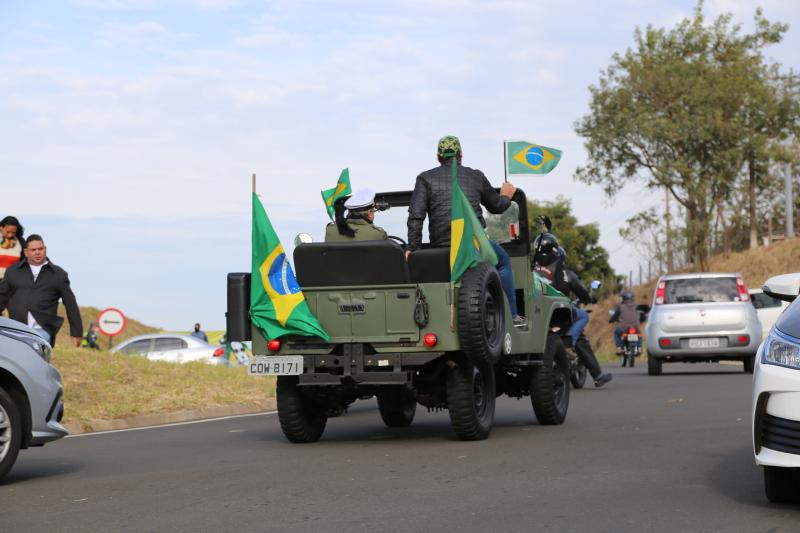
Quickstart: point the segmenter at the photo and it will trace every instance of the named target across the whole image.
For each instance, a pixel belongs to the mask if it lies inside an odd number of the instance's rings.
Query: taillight
[[[747,288],[744,282],[741,277],[737,277],[736,280],[739,297],[740,301],[746,302],[750,300],[749,293]]]
[[[225,355],[225,351],[224,348],[220,347],[220,348],[215,349],[213,353],[213,357],[221,357]]]
[[[636,334],[636,332],[637,332],[635,328],[630,328],[628,332],[630,334]]]
[[[669,338],[662,338],[658,341],[662,348],[663,347],[669,347],[671,344],[671,342]]]
[[[273,339],[268,342],[267,345],[268,350],[272,352],[278,352],[281,348],[281,341],[278,339]]]
[[[438,339],[435,334],[431,333],[426,333],[423,338],[423,342],[425,346],[431,348],[435,347],[438,341]]]
[[[660,281],[657,286],[655,295],[655,299],[654,301],[656,305],[664,304],[665,298],[665,287],[666,281]]]
[[[750,335],[740,335],[739,334],[738,339],[739,344],[748,344],[750,339],[749,336]]]

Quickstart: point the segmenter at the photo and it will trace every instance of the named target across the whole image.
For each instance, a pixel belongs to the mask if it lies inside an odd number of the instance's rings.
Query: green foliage
[[[642,181],[650,188],[666,188],[686,211],[685,228],[689,261],[698,269],[707,269],[714,218],[724,212],[723,202],[729,202],[745,164],[749,162],[757,174],[763,174],[772,159],[780,157],[780,141],[797,132],[800,115],[796,78],[793,74],[781,76],[777,66],[766,64],[762,51],[768,45],[779,42],[788,28],[783,24],[771,24],[757,9],[753,34],[744,34],[739,26],[731,24],[731,15],[722,15],[708,26],[705,22],[700,1],[693,16],[684,20],[671,30],[649,27],[635,32],[635,46],[622,54],[613,54],[611,66],[601,75],[598,85],[591,87],[590,112],[576,123],[576,132],[585,138],[589,156],[587,165],[577,170],[576,178],[587,183],[602,185],[609,196],[613,196],[630,181]]]

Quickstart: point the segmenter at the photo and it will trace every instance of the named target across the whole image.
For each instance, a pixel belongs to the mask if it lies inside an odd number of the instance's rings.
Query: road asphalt
[[[214,531],[332,531],[349,532],[422,531],[781,532],[800,532],[800,506],[770,505],[764,496],[761,470],[754,465],[750,441],[751,376],[744,374],[740,365],[665,365],[665,375],[651,378],[641,366],[631,369],[612,369],[616,377],[606,388],[573,390],[567,422],[561,426],[538,426],[528,399],[499,398],[492,437],[482,442],[456,441],[446,412],[429,413],[420,407],[412,427],[392,430],[383,426],[373,400],[359,402],[342,418],[331,419],[321,442],[295,446],[284,439],[275,414],[255,415],[194,424],[79,436],[21,452],[19,462],[0,486],[0,532]]]

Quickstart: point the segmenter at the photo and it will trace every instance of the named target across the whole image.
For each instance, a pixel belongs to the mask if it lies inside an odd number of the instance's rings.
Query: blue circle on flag
[[[526,160],[530,165],[535,167],[541,165],[544,158],[544,154],[542,149],[538,147],[532,147],[526,152],[525,156]]]
[[[285,254],[281,253],[273,262],[269,269],[268,278],[270,285],[274,291],[281,295],[294,294],[301,291],[301,289],[297,282],[290,265],[287,260]]]

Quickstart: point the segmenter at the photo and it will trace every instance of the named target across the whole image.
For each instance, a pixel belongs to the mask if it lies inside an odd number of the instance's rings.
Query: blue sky
[[[286,246],[301,229],[319,238],[326,220],[318,192],[333,185],[341,169],[349,166],[354,187],[394,190],[411,189],[416,174],[434,165],[435,140],[447,133],[461,137],[466,165],[483,169],[496,184],[502,180],[502,139],[522,138],[565,150],[559,167],[545,178],[516,178],[531,198],[552,199],[559,193],[571,199],[580,222],[597,222],[614,267],[621,273],[637,266],[635,252],[618,238],[619,223],[659,200],[635,185],[620,194],[613,205],[604,200],[601,190],[573,182],[572,173],[586,158],[572,124],[587,111],[588,89],[615,53],[630,47],[635,26],[670,26],[691,13],[695,2],[642,0],[544,2],[517,0],[430,0],[395,2],[285,0],[258,2],[225,0],[77,0],[62,2],[1,0],[0,5],[0,177],[3,183],[0,213],[18,215],[29,232],[44,234],[52,259],[69,270],[80,303],[100,307],[115,306],[144,322],[172,329],[187,329],[197,320],[210,330],[224,327],[225,273],[249,269],[250,174],[256,172],[267,211]],[[769,19],[787,22],[792,26],[785,41],[767,52],[787,67],[798,69],[800,4],[793,0],[754,2],[719,0],[706,2],[708,16],[730,11],[747,27],[758,4]]]

